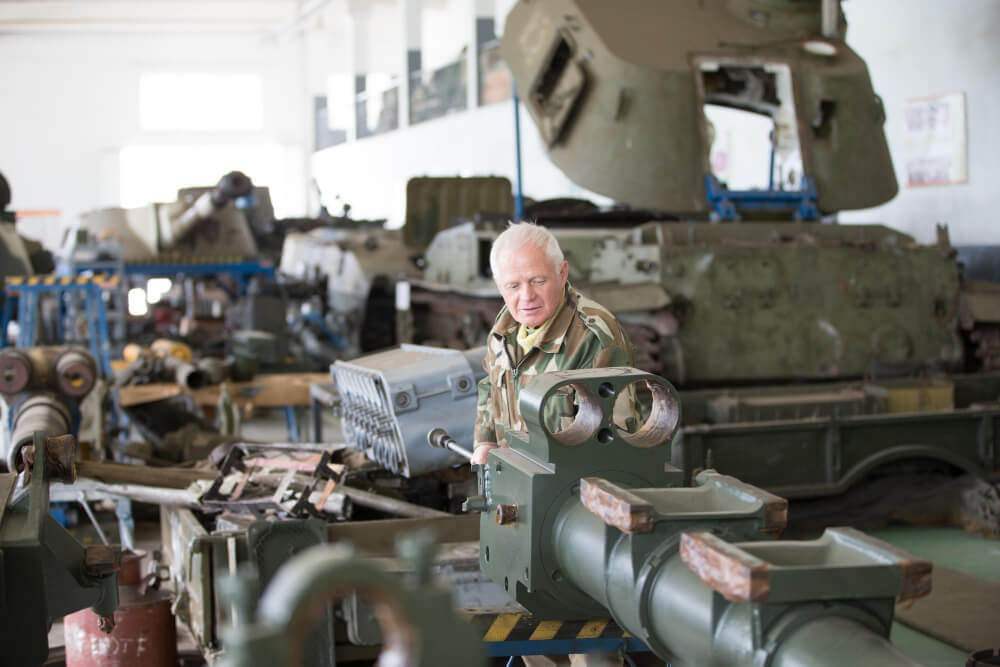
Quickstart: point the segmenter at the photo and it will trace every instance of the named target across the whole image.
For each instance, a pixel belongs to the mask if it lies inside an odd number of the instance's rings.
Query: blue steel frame
[[[624,648],[625,653],[650,652],[649,647],[639,640],[632,637],[605,637],[607,638],[532,640],[483,642],[488,657],[535,655],[562,655],[592,653],[613,654]]]
[[[179,275],[192,276],[229,275],[238,283],[240,295],[245,295],[250,278],[260,276],[270,279],[275,278],[275,266],[269,262],[242,259],[231,261],[201,261],[205,258],[192,257],[190,262],[183,261],[167,262],[127,262],[122,266],[125,276],[141,276],[149,278],[167,277],[173,278]],[[80,263],[73,266],[73,270],[78,274],[90,271],[107,271],[107,263]]]
[[[91,334],[88,341],[91,354],[98,361],[103,375],[109,379],[112,375],[110,345],[106,313],[101,290],[117,288],[119,281],[116,276],[65,278],[49,276],[27,278],[8,275],[6,282],[6,299],[0,329],[0,348],[7,345],[6,335],[7,327],[12,318],[14,307],[17,303],[17,319],[20,325],[17,342],[17,348],[32,347],[35,343],[36,320],[41,293],[56,293],[61,302],[63,293],[83,292],[85,296],[88,330]]]
[[[707,201],[713,209],[712,215],[713,219],[728,221],[740,220],[742,212],[792,213],[796,220],[818,220],[820,216],[816,203],[817,193],[813,178],[803,175],[801,190],[788,191],[771,189],[765,190],[729,190],[713,175],[707,175],[705,178]]]

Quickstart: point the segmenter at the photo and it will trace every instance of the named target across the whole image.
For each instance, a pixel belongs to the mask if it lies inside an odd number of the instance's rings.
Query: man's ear
[[[563,283],[567,282],[568,276],[568,262],[564,260],[561,264],[559,271],[560,278]]]

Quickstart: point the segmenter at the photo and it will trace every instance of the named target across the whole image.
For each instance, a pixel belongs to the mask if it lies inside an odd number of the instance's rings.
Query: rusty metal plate
[[[590,477],[581,479],[580,496],[583,505],[606,524],[617,528],[627,534],[650,532],[653,527],[653,509],[650,503],[631,492],[600,478]]]
[[[682,534],[680,549],[681,558],[696,575],[711,588],[732,602],[762,602],[770,595],[769,568],[765,562],[707,532]]]

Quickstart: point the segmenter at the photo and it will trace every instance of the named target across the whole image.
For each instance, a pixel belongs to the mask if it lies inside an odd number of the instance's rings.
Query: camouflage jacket
[[[538,341],[523,356],[516,341],[519,325],[504,306],[501,310],[488,337],[484,368],[488,376],[479,381],[477,414],[474,438],[475,446],[494,444],[508,446],[504,433],[509,430],[525,430],[518,403],[520,389],[537,374],[551,371],[616,366],[634,366],[633,348],[623,328],[607,309],[567,285],[565,300]]]

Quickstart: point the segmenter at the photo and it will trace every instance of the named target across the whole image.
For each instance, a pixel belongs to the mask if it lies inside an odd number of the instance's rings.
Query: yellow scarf
[[[565,289],[564,291],[563,298],[552,317],[547,320],[536,328],[530,329],[526,326],[522,324],[519,328],[517,333],[516,340],[522,355],[527,353],[535,344],[550,324],[560,310],[563,302],[565,302]]]

